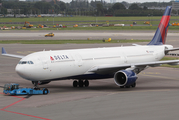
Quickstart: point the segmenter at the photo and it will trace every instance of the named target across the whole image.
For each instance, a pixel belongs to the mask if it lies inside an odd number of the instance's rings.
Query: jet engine
[[[121,86],[131,87],[129,86],[135,87],[135,83],[137,79],[137,77],[136,73],[135,73],[131,70],[123,70],[116,72],[114,76],[114,80],[117,85],[123,87]]]

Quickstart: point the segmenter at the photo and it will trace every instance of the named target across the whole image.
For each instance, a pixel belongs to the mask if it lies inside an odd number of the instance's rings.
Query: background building
[[[172,2],[172,9],[175,10],[179,10],[179,0],[176,0]]]
[[[43,0],[25,0],[28,2],[36,2],[41,1]]]
[[[10,1],[14,2],[15,1],[20,1],[18,0],[1,0],[4,1]]]
[[[172,2],[172,14],[174,15],[178,14],[179,8],[179,0],[176,0]]]
[[[87,2],[89,0],[76,0],[74,1],[81,2]]]
[[[110,3],[116,3],[116,0],[110,0]]]

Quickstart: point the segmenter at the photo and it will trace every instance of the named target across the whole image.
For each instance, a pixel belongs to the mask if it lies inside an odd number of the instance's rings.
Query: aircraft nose
[[[26,70],[24,66],[17,65],[15,69],[16,73],[20,76],[25,79],[28,79],[29,77],[28,70]]]
[[[24,67],[17,65],[15,69],[16,73],[22,77],[24,76]]]

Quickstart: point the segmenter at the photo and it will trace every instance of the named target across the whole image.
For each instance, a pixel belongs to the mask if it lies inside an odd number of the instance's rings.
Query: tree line
[[[37,14],[35,15],[44,14],[59,14],[70,15],[99,16],[103,16],[107,15],[114,16],[148,16],[149,14],[153,16],[159,16],[163,14],[163,11],[161,10],[157,10],[153,9],[152,11],[150,8],[149,10],[147,5],[152,5],[157,3],[154,2],[153,4],[149,3],[135,4],[137,3],[130,4],[126,2],[116,3],[114,4],[98,1],[84,2],[86,1],[78,2],[73,0],[69,3],[63,3],[65,2],[55,0],[50,2],[41,1],[39,2],[28,2],[18,1],[14,2],[10,1],[2,1],[0,0],[0,3],[2,3],[2,5],[0,8],[0,14],[26,14],[24,15],[33,14]],[[168,3],[164,3],[164,5],[172,4],[170,2]],[[7,9],[11,9],[10,13],[9,11],[8,13]],[[163,5],[162,3],[161,7]]]

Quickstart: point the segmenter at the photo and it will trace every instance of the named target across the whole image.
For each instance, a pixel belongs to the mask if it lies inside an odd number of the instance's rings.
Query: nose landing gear
[[[34,88],[38,88],[38,81],[32,81],[32,83],[34,86]]]
[[[79,87],[77,86],[82,87],[84,86],[87,87],[89,86],[89,81],[87,80],[80,80],[76,81],[77,80],[73,81],[73,87]]]

